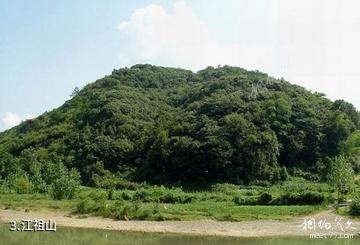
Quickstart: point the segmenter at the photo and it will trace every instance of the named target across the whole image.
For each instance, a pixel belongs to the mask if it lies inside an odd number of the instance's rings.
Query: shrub
[[[332,192],[333,190],[328,183],[321,183],[313,182],[306,180],[302,178],[295,177],[291,177],[289,181],[283,182],[281,185],[281,190],[285,191],[286,192],[298,192],[298,193],[306,191],[323,192]]]
[[[148,190],[144,189],[139,189],[141,190],[136,191],[133,197],[134,202],[135,201],[139,201],[148,202],[152,201],[151,198],[150,192]]]
[[[233,201],[234,201],[235,204],[240,205],[257,205],[258,203],[258,202],[257,198],[252,197],[248,197],[236,196]]]
[[[354,181],[355,185],[358,185],[356,186],[360,187],[360,178],[359,178]]]
[[[128,181],[124,180],[120,180],[115,184],[115,188],[118,189],[119,189],[136,190],[140,188],[142,185],[138,183]]]
[[[96,190],[98,191],[91,191],[88,195],[88,197],[96,201],[101,201],[106,199],[107,197],[107,193],[104,191]]]
[[[135,203],[136,204],[127,204],[116,202],[114,206],[110,209],[113,213],[114,218],[118,219],[119,220],[129,220],[133,219],[136,213],[139,209],[139,204]]]
[[[244,190],[244,194],[247,196],[253,196],[257,195],[257,192],[254,190]]]
[[[282,195],[277,199],[272,202],[272,204],[285,205],[317,205],[322,204],[325,200],[325,196],[321,193],[309,191],[304,191],[306,192],[296,193],[286,193]]]
[[[157,186],[150,188],[147,189],[143,188],[135,192],[136,193],[132,196],[131,200],[136,201],[149,202],[172,203],[189,203],[195,198],[194,195],[183,192],[182,189],[178,188],[167,189],[164,187],[155,187]],[[122,198],[125,200],[129,200],[130,196],[124,192],[122,194]]]
[[[270,187],[271,185],[272,184],[268,181],[264,180],[255,180],[253,181],[252,181],[248,184],[250,185],[257,186],[266,187]]]
[[[159,201],[163,203],[181,203],[181,196],[175,193],[167,192],[166,194],[160,197]]]
[[[187,194],[183,195],[181,199],[181,203],[185,204],[186,203],[191,203],[194,199],[195,201],[196,197],[192,195],[188,195]]]
[[[239,187],[233,184],[223,183],[222,184],[218,184],[212,185],[211,190],[213,192],[218,192],[226,194],[231,195],[235,194],[238,190],[239,192]]]
[[[67,173],[67,170],[61,170],[62,174],[57,178],[53,180],[52,185],[51,183],[50,191],[54,199],[59,200],[63,199],[65,198],[70,199],[74,198],[75,194],[80,186],[80,175],[78,171],[74,169]]]
[[[0,186],[0,193],[2,194],[6,194],[11,193],[11,189],[10,188],[5,181],[1,181]]]
[[[50,187],[48,191],[54,199],[58,200],[66,198],[69,199],[73,199],[77,191],[80,186],[80,176],[79,172],[75,169],[71,169],[70,172],[61,162],[58,164],[53,164],[51,163],[47,165],[45,170],[46,174],[46,182]]]
[[[127,201],[132,199],[134,197],[127,191],[123,191],[120,196],[123,200],[127,200]]]
[[[111,215],[108,215],[119,220],[161,220],[165,219],[162,216],[158,205],[149,205],[145,206],[145,205],[138,202],[136,203],[126,203],[121,201],[117,201],[116,203],[104,210]]]
[[[133,219],[140,220],[145,220],[151,217],[152,217],[153,213],[153,209],[150,207],[142,207],[137,210],[136,210],[135,214],[133,214],[131,218]]]
[[[357,200],[354,200],[350,206],[350,207],[349,211],[350,215],[356,216],[360,216],[360,199],[355,199]]]
[[[90,198],[86,198],[81,200],[80,201],[76,206],[76,212],[80,214],[85,214],[93,212],[95,205],[95,201]]]
[[[334,203],[335,202],[335,198],[331,193],[327,193],[325,197],[325,202],[328,203]]]
[[[258,198],[258,203],[261,205],[265,205],[269,204],[272,200],[272,195],[270,193],[264,192],[266,193],[262,193]]]
[[[155,221],[165,221],[166,219],[166,218],[162,213],[158,213],[153,216],[153,217]]]
[[[289,177],[289,175],[287,171],[286,167],[283,166],[280,170],[280,178],[282,181],[286,181]]]
[[[231,201],[233,200],[233,196],[224,194],[222,193],[202,193],[200,196],[200,200],[203,201],[214,200],[212,201],[218,202]]]
[[[16,193],[21,194],[26,194],[31,193],[32,189],[32,185],[30,181],[26,175],[18,177],[13,181],[13,189],[14,189]]]
[[[303,203],[304,204],[308,204],[313,205],[322,204],[325,200],[325,198],[323,194],[318,192],[306,192],[301,195],[300,196],[301,199],[300,199]]]

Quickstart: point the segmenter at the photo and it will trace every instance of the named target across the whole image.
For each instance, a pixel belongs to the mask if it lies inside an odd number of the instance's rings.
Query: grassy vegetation
[[[22,209],[37,210],[45,208],[46,209],[59,210],[67,212],[73,211],[75,204],[77,199],[70,200],[66,199],[62,200],[55,200],[51,197],[47,195],[43,194],[0,194],[0,208],[5,209],[9,209],[20,210]]]
[[[269,187],[259,186],[240,186],[229,184],[216,184],[210,190],[202,191],[185,191],[180,188],[167,188],[163,186],[152,186],[144,184],[130,185],[127,189],[115,190],[109,190],[97,188],[81,187],[76,196],[70,200],[55,200],[48,194],[0,194],[0,207],[8,209],[23,209],[36,210],[45,208],[67,212],[79,215],[93,215],[123,220],[186,220],[209,219],[224,221],[236,221],[260,219],[286,219],[292,216],[309,214],[320,210],[325,207],[325,204],[333,201],[334,192],[327,184],[319,183],[313,183],[298,178],[294,178],[286,182]],[[291,202],[291,197],[297,197],[296,202]]]

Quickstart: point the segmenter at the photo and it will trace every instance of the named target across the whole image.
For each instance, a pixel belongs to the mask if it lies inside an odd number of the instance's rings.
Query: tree
[[[354,130],[356,129],[354,124],[347,115],[341,112],[337,111],[329,118],[328,127],[326,131],[326,136],[325,136],[327,148],[327,152],[329,156],[335,156],[341,154],[343,151],[345,142]]]
[[[146,176],[151,181],[157,182],[165,180],[167,171],[168,164],[168,160],[167,160],[169,152],[168,151],[168,141],[169,143],[168,132],[165,130],[160,130],[155,136],[154,141],[147,154],[146,158],[146,162],[142,169],[141,175]]]
[[[80,89],[76,86],[70,96],[72,98],[76,96],[80,91]]]
[[[333,111],[334,110],[338,110],[346,114],[347,114],[354,124],[358,127],[360,126],[360,114],[352,104],[347,102],[343,100],[335,100],[332,106]]]
[[[356,130],[347,140],[345,146],[345,151],[347,155],[350,159],[356,173],[359,173],[360,171],[360,130]]]
[[[352,167],[344,156],[339,156],[334,159],[331,170],[330,180],[332,185],[336,188],[338,196],[338,201],[343,200],[346,196],[347,193],[351,191],[354,185],[354,175]]]
[[[51,165],[51,173],[50,171],[51,176],[50,183],[48,183],[50,186],[49,190],[52,195],[53,199],[60,200],[65,198],[70,199],[74,198],[76,192],[80,186],[80,176],[79,172],[75,169],[71,169],[70,171],[60,162],[60,163]]]

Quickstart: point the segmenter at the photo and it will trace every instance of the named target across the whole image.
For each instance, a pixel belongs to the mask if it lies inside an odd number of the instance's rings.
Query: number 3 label
[[[15,221],[11,221],[10,224],[10,231],[16,231],[16,222]]]

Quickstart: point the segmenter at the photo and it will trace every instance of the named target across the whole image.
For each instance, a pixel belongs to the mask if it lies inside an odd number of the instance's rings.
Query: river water
[[[55,245],[64,245],[68,244],[75,245],[158,245],[229,245],[237,244],[246,245],[310,245],[356,245],[360,244],[360,237],[348,239],[321,239],[299,238],[295,237],[289,238],[232,238],[210,237],[203,237],[165,234],[137,233],[113,231],[90,229],[58,228],[56,232],[30,232],[10,231],[8,224],[1,224],[0,231],[0,244],[9,245],[40,245],[44,244]]]

